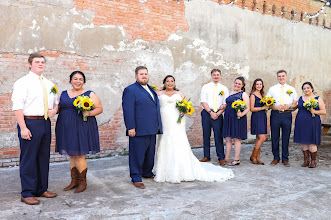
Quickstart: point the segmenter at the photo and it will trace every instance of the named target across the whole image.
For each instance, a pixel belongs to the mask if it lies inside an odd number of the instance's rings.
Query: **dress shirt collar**
[[[280,83],[276,84],[280,87],[284,86],[285,88],[287,86],[286,82],[284,85],[281,85]]]
[[[39,75],[31,71],[29,71],[29,75],[34,78],[39,79]],[[40,75],[43,79],[44,78],[42,74]]]
[[[219,82],[215,84],[212,80],[211,85],[215,86],[216,85],[218,86],[223,85]]]

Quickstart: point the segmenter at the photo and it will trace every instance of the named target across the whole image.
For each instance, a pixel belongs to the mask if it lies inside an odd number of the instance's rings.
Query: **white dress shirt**
[[[298,96],[294,88],[291,86],[287,84],[284,84],[283,90],[284,96],[284,104],[290,105],[292,104],[294,100],[298,100]],[[281,97],[282,85],[279,83],[269,88],[267,95],[269,97],[273,97],[275,100],[275,106],[281,105]],[[291,92],[293,93],[289,95],[287,92],[289,90],[293,91]]]
[[[214,93],[215,83],[213,82],[211,82],[204,85],[201,90],[200,98],[200,102],[204,102],[207,103],[211,110],[212,108],[213,110],[214,102]],[[226,104],[226,99],[229,95],[229,91],[227,87],[226,87],[220,83],[217,83],[217,109],[220,109],[220,107],[222,104]],[[220,95],[220,94],[223,90],[224,94],[225,95]]]
[[[13,111],[23,109],[23,115],[28,116],[42,116],[45,114],[44,109],[44,94],[42,86],[38,75],[30,71],[28,74],[19,79],[14,83],[12,97],[11,99],[13,103],[12,109]],[[51,94],[51,89],[54,85],[53,83],[41,75],[43,79],[43,82],[46,88],[48,96],[48,107],[53,109],[53,103],[58,104],[57,95]]]

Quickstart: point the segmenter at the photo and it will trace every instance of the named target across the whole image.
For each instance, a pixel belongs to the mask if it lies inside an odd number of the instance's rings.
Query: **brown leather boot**
[[[86,180],[87,168],[80,173],[79,174],[79,184],[75,191],[75,193],[79,193],[84,191],[86,189],[87,185]]]
[[[310,152],[311,156],[311,162],[309,166],[309,168],[315,168],[317,165],[316,159],[317,157],[317,151],[315,152]]]
[[[264,161],[263,163],[260,159],[260,156],[261,148],[259,148],[256,159],[257,159],[258,164],[263,165],[264,165]]]
[[[79,184],[79,172],[77,168],[75,167],[74,166],[71,170],[71,182],[68,186],[64,188],[64,191],[66,191],[76,188]]]
[[[251,160],[253,164],[257,164],[258,162],[256,158],[257,158],[258,150],[255,148],[254,148],[251,156],[250,159]]]
[[[303,150],[304,158],[304,163],[300,166],[305,167],[307,167],[308,166],[310,162],[309,157],[309,152],[310,154],[309,150],[305,150],[304,152]]]

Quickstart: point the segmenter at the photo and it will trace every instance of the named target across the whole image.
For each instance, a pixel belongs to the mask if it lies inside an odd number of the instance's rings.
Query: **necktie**
[[[149,93],[153,100],[154,100],[154,98],[153,94],[150,90],[147,85],[142,87]]]
[[[218,96],[217,91],[218,93],[217,88],[217,84],[215,84],[214,87],[214,94],[213,107],[213,111],[216,112],[217,112],[218,108],[217,103],[217,98]]]
[[[282,84],[281,89],[280,103],[282,105],[284,105],[285,101],[284,100],[284,87]]]
[[[48,97],[46,88],[43,82],[43,80],[41,76],[39,76],[40,81],[43,88],[44,105],[44,113],[45,111],[44,116],[44,117],[46,121],[48,117],[47,112],[48,114]]]

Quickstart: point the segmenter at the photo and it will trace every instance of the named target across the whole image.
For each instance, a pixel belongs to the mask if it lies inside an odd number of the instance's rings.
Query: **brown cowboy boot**
[[[305,167],[307,167],[308,166],[310,162],[309,157],[309,152],[310,154],[309,150],[305,150],[304,152],[303,150],[304,158],[304,163],[300,166]]]
[[[253,164],[257,164],[258,162],[256,158],[257,158],[258,150],[255,148],[254,148],[251,156],[250,159],[251,160]]]
[[[317,151],[315,152],[310,152],[311,156],[311,162],[309,166],[309,168],[315,168],[317,165],[316,161],[317,155]]]
[[[79,184],[79,172],[77,168],[75,167],[74,166],[71,170],[71,182],[68,186],[64,188],[64,191],[66,191],[76,188]]]
[[[80,173],[79,174],[79,184],[75,191],[75,193],[79,193],[84,191],[86,189],[87,185],[86,180],[87,168]]]
[[[257,159],[258,164],[263,165],[265,164],[260,160],[260,156],[261,148],[259,148],[256,159]]]

